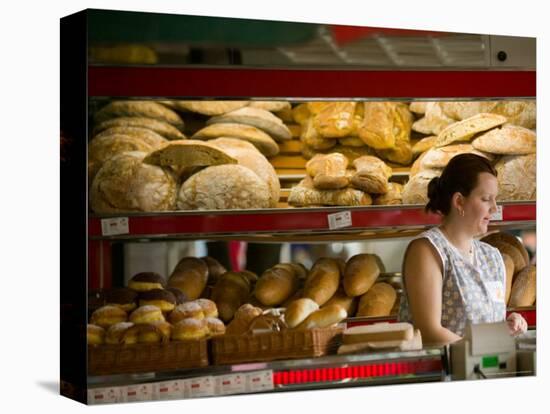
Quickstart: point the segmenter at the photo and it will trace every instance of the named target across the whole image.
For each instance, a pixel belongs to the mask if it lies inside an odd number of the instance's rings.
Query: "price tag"
[[[153,384],[138,384],[136,385],[130,385],[126,387],[125,400],[126,402],[141,401],[146,401],[153,400]]]
[[[102,388],[92,389],[88,391],[88,404],[92,405],[97,404],[116,403],[121,401],[121,393],[119,387],[110,387],[108,388]]]
[[[207,377],[200,377],[187,380],[185,385],[186,389],[186,393],[190,398],[211,396],[215,395],[215,390],[213,377],[209,376]]]
[[[490,220],[495,221],[502,221],[503,219],[503,210],[501,205],[499,205],[497,206],[497,210],[492,216],[491,214]]]
[[[351,211],[343,211],[336,213],[330,214],[327,216],[328,218],[329,229],[333,230],[336,229],[348,227],[352,225]]]
[[[172,381],[168,381],[156,383],[154,388],[155,390],[155,394],[159,400],[174,399],[185,398],[185,385],[183,380],[174,380]]]
[[[230,374],[216,377],[216,395],[224,395],[237,394],[246,392],[246,379],[245,374],[239,374]]]
[[[273,382],[273,370],[265,370],[263,371],[258,371],[247,374],[247,392],[258,392],[272,390],[274,389]]]
[[[103,236],[109,236],[125,234],[129,234],[129,226],[127,217],[119,217],[117,218],[113,218],[101,219],[101,223],[102,233]]]

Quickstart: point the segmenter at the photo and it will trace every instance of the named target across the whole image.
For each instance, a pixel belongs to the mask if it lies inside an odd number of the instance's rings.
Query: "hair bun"
[[[440,191],[440,177],[435,177],[430,180],[430,181],[428,185],[427,194],[430,201],[434,201],[438,198]]]

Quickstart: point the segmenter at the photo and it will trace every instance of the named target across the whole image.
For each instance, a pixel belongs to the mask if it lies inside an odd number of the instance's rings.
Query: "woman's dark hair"
[[[451,199],[454,193],[459,192],[465,197],[469,196],[472,190],[477,186],[479,174],[486,172],[491,174],[496,177],[497,175],[496,171],[489,161],[490,160],[475,154],[468,153],[458,155],[452,158],[444,169],[440,177],[435,177],[429,182],[428,189],[428,195],[429,201],[425,208],[426,211],[435,213],[439,212],[444,215],[448,215],[451,209]]]

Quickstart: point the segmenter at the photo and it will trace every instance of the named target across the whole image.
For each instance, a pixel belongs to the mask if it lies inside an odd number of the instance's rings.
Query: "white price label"
[[[331,230],[348,227],[352,225],[351,211],[343,211],[336,213],[330,214],[327,216],[328,218],[329,229]]]
[[[129,234],[129,226],[127,217],[121,217],[117,218],[113,218],[101,219],[102,235],[105,236],[111,236],[125,234]]]
[[[503,219],[503,210],[501,205],[498,205],[497,207],[497,211],[491,215],[490,220],[495,221],[502,221]]]
[[[148,401],[153,399],[153,384],[139,384],[137,385],[130,385],[126,387],[125,400],[126,402],[141,401]]]
[[[88,391],[88,404],[92,405],[94,404],[98,404],[115,403],[121,401],[120,389],[117,387],[111,387],[107,388],[102,388],[92,389]]]
[[[273,370],[266,370],[264,371],[260,371],[254,372],[247,374],[247,392],[258,392],[272,390],[274,389],[273,382]]]
[[[246,392],[246,378],[244,374],[229,374],[225,375],[216,377],[217,390],[216,395],[226,395],[242,393]]]
[[[155,390],[158,400],[172,399],[185,398],[185,385],[183,380],[175,380],[171,381],[160,382],[155,384]]]
[[[214,379],[209,375],[208,377],[202,377],[186,380],[186,393],[190,398],[199,397],[204,397],[211,396],[215,395]]]

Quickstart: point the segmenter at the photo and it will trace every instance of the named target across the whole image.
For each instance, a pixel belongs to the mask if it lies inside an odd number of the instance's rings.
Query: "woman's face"
[[[464,197],[464,217],[460,217],[464,220],[466,226],[470,228],[473,234],[477,235],[486,233],[491,215],[496,212],[497,207],[496,203],[496,199],[498,191],[498,182],[496,177],[489,173],[483,172],[478,177],[478,181],[477,185],[472,191],[468,197]]]

